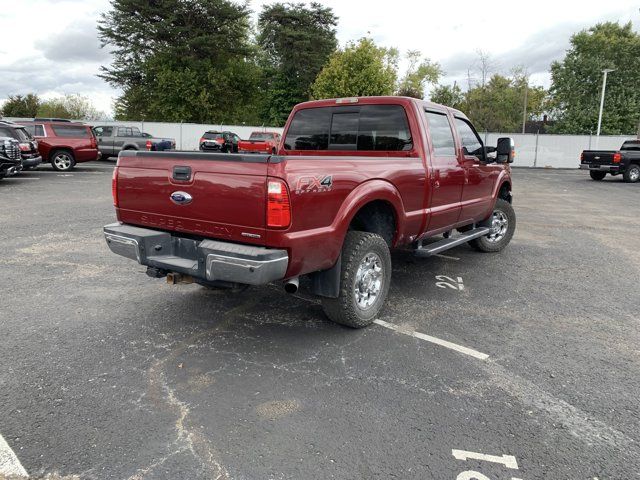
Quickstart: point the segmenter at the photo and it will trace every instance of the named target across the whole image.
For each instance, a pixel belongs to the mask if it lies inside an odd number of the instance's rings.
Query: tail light
[[[291,222],[291,208],[289,194],[285,182],[278,179],[268,179],[267,184],[267,227],[276,228],[288,228]]]
[[[201,137],[199,141],[199,143],[201,143],[205,142],[206,139],[203,137]]]
[[[96,149],[97,147],[97,140],[92,131],[91,136],[91,147],[92,149]]]
[[[118,176],[118,167],[115,167],[113,171],[112,180],[112,190],[113,204],[117,209],[118,207],[118,194],[117,190]]]
[[[620,163],[621,161],[621,153],[619,152],[615,152],[613,156],[613,162],[616,163]]]
[[[149,151],[153,150],[152,149],[152,142],[149,140],[147,140],[146,145],[146,149]]]
[[[585,153],[581,152],[580,157],[580,161],[583,162],[584,160],[584,154]]]

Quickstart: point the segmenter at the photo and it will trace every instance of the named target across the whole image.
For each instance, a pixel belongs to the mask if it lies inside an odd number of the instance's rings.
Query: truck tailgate
[[[262,244],[265,235],[267,155],[248,156],[212,153],[126,151],[121,153],[118,160],[116,185],[118,202],[117,211],[119,221],[128,224],[188,233],[203,237],[223,239],[245,243]]]

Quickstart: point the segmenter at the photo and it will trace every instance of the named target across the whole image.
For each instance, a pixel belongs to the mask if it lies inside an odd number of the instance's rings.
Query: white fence
[[[507,136],[514,138],[516,154],[513,166],[524,167],[553,168],[577,168],[579,161],[580,154],[583,150],[592,149],[614,150],[620,147],[623,141],[634,137],[633,135],[627,136],[604,136],[572,135],[484,133],[481,134],[487,146],[495,146],[499,137]],[[244,139],[248,138],[252,131],[274,131],[282,133],[282,128],[262,126],[198,124],[188,123],[94,121],[86,123],[94,125],[108,125],[135,126],[155,136],[175,139],[177,148],[181,150],[198,150],[199,140],[204,132],[208,130],[226,130],[234,132]]]
[[[614,150],[619,148],[624,140],[633,136],[597,136],[581,135],[521,134],[485,133],[482,135],[486,145],[495,146],[499,137],[507,136],[514,138],[516,154],[513,166],[524,167],[563,168],[578,168],[580,154],[583,150],[592,149]],[[282,128],[257,126],[220,125],[205,124],[144,122],[88,122],[93,124],[135,126],[155,136],[175,138],[178,149],[185,150],[197,150],[200,138],[206,130],[228,130],[236,133],[242,138],[248,138],[251,132],[264,130],[282,132]]]
[[[495,146],[499,137],[507,136],[514,138],[516,155],[513,166],[530,167],[557,168],[577,168],[580,160],[580,153],[584,150],[594,149],[611,150],[617,150],[625,140],[632,138],[634,136],[605,136],[573,135],[531,134],[511,134],[487,133],[483,135],[486,145]]]

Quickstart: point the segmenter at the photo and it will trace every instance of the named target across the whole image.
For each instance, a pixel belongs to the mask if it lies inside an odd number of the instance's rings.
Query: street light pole
[[[601,124],[603,112],[605,94],[607,78],[607,74],[614,71],[614,69],[602,69],[603,75],[603,80],[602,93],[601,97],[599,115],[598,119],[597,132],[596,136],[599,137],[601,129]]]

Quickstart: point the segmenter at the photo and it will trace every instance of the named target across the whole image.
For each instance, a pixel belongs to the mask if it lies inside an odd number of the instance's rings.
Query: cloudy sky
[[[560,0],[541,0],[525,3],[512,0],[454,0],[446,2],[429,2],[425,0],[319,0],[324,4],[333,8],[339,18],[338,37],[341,44],[369,34],[381,45],[398,47],[401,51],[416,49],[441,64],[446,74],[443,83],[458,82],[466,86],[467,69],[475,67],[478,49],[489,54],[494,71],[507,73],[513,66],[523,65],[532,76],[532,82],[545,86],[549,84],[548,68],[552,61],[563,57],[571,34],[600,21],[632,21],[637,30],[640,25],[640,0],[585,0],[578,2],[564,2]],[[12,8],[0,8],[0,29],[4,41],[0,45],[0,102],[9,95],[35,92],[46,98],[69,93],[88,95],[99,109],[111,113],[113,100],[119,93],[96,76],[100,66],[110,62],[110,55],[99,47],[95,27],[99,14],[109,9],[110,0],[2,0],[12,4]],[[255,12],[272,0],[249,0]]]

